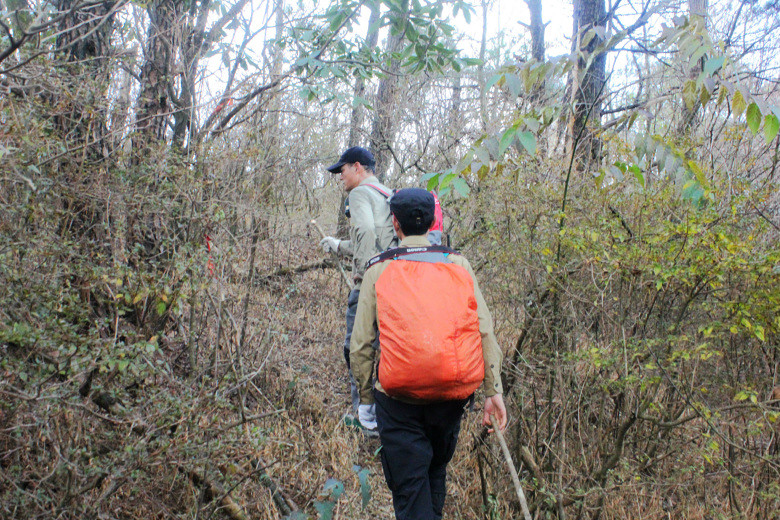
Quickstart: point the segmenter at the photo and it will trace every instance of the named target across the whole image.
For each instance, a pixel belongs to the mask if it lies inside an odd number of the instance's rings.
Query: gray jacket
[[[350,239],[339,242],[338,254],[353,256],[353,274],[357,279],[355,287],[359,288],[368,261],[374,256],[392,246],[395,239],[391,216],[387,199],[375,189],[366,185],[371,184],[390,194],[391,190],[380,183],[375,176],[370,176],[364,180],[349,193],[350,225]]]

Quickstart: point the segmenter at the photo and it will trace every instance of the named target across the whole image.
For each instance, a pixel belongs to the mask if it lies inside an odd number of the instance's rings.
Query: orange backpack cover
[[[466,268],[452,263],[393,260],[380,275],[376,284],[378,323],[380,342],[379,381],[387,395],[434,401],[464,399],[472,394],[480,385],[484,377],[484,366],[481,337],[473,282]]]

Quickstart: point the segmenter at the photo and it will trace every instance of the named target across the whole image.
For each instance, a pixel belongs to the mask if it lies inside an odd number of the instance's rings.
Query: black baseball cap
[[[341,167],[345,164],[350,164],[358,162],[365,167],[369,169],[373,169],[375,162],[373,155],[370,151],[362,147],[355,146],[348,149],[344,152],[336,163],[326,168],[330,172],[334,174],[340,173]]]
[[[426,230],[434,220],[435,210],[435,200],[432,193],[422,188],[407,188],[398,190],[389,200],[390,211],[404,228],[407,223],[413,227],[423,226]]]

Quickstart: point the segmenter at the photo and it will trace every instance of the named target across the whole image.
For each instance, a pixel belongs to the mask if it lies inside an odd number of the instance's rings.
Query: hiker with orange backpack
[[[484,385],[485,403],[482,423],[489,426],[494,414],[502,431],[507,423],[500,376],[502,354],[493,331],[492,319],[469,262],[457,252],[443,246],[432,246],[425,236],[434,222],[435,202],[433,195],[422,188],[400,189],[390,200],[391,219],[401,245],[372,258],[364,275],[350,346],[351,367],[358,385],[361,410],[374,405],[382,448],[381,459],[386,481],[392,493],[396,520],[424,520],[441,518],[445,495],[446,468],[455,450],[462,415],[479,385]],[[372,346],[378,332],[380,344],[377,382],[371,383],[376,352]]]
[[[352,278],[355,285],[349,293],[346,315],[346,336],[344,346],[344,355],[348,368],[353,412],[357,417],[359,400],[357,389],[350,367],[349,347],[363,275],[368,261],[374,256],[390,247],[395,239],[387,200],[392,194],[391,190],[379,182],[374,173],[375,160],[370,151],[361,147],[353,147],[346,150],[337,162],[326,169],[333,174],[338,174],[343,187],[348,194],[346,212],[350,222],[349,240],[342,240],[329,236],[324,237],[319,243],[326,253],[335,252],[342,256],[352,256]],[[373,415],[373,408],[363,408],[364,419],[363,426],[370,430],[375,430],[375,419]]]

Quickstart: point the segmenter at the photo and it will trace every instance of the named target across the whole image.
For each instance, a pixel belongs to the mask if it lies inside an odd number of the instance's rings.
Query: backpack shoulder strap
[[[372,188],[383,196],[387,199],[392,195],[392,192],[389,192],[384,189],[379,187],[379,186],[372,184],[368,183],[370,184],[364,184],[360,186],[364,186]]]
[[[410,247],[400,247],[386,250],[368,261],[367,268],[379,263],[389,260],[403,259],[405,256],[421,254],[422,253],[440,253],[446,255],[460,255],[457,251],[447,247],[438,245],[431,245],[433,246]]]

